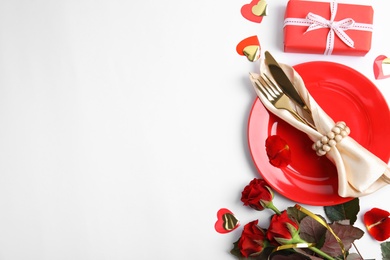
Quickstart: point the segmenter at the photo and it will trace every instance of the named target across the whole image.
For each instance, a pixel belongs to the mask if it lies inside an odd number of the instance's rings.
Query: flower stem
[[[314,252],[318,255],[325,259],[332,260],[336,260],[336,258],[334,258],[327,254],[321,250],[314,246],[307,247]],[[297,232],[297,237],[293,237],[294,240],[293,243],[296,243],[311,244],[307,242],[299,237],[298,233]]]
[[[273,202],[269,202],[266,206],[268,208],[272,210],[278,215],[282,214],[281,213],[274,205]]]
[[[335,259],[319,249],[315,247],[309,247],[310,251],[311,250],[320,256],[326,259],[330,260],[334,260]]]

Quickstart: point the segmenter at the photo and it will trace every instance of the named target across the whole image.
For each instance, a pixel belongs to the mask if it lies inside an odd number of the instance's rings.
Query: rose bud
[[[271,189],[263,179],[257,179],[255,178],[246,186],[242,192],[241,201],[245,204],[243,205],[248,206],[256,210],[260,211],[272,204],[273,194],[272,190]]]
[[[375,239],[379,241],[383,241],[389,238],[390,236],[390,213],[384,210],[377,208],[373,208],[369,211],[367,211],[364,215],[363,220],[366,227],[370,235]]]
[[[298,222],[288,216],[287,211],[283,211],[280,215],[276,214],[272,216],[270,225],[266,235],[268,240],[274,245],[281,244],[281,245],[288,244],[292,244],[302,242],[302,240],[299,236],[299,226]]]
[[[255,256],[260,254],[267,245],[267,242],[265,236],[265,231],[258,226],[258,220],[255,220],[245,225],[241,236],[238,243],[238,247],[240,251],[241,254],[245,257]]]
[[[275,214],[272,216],[270,225],[266,233],[266,237],[271,244],[275,246],[281,245],[296,244],[300,243],[309,244],[299,236],[299,223],[294,219],[289,216],[285,209],[281,214]],[[334,260],[334,258],[316,247],[312,246],[308,248],[317,254],[325,259]]]

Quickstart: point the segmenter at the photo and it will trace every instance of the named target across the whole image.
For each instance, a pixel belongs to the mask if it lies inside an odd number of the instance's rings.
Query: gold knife
[[[265,59],[273,78],[287,96],[291,98],[295,103],[301,107],[310,114],[311,114],[311,112],[309,108],[301,97],[288,77],[278,63],[268,51],[266,51],[265,54]]]

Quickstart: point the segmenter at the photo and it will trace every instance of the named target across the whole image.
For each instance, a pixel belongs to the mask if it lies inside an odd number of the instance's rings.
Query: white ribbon
[[[334,47],[334,41],[335,33],[348,47],[354,48],[354,41],[347,35],[346,30],[357,30],[368,31],[372,32],[373,28],[372,24],[361,23],[357,23],[351,18],[346,18],[342,20],[338,21],[334,21],[337,11],[338,6],[336,2],[330,2],[330,8],[331,14],[330,21],[321,16],[310,12],[307,14],[306,18],[286,18],[284,22],[284,27],[288,25],[303,26],[308,26],[308,27],[305,33],[311,31],[322,28],[329,28],[329,32],[327,36],[326,47],[324,54],[329,56],[332,52]]]

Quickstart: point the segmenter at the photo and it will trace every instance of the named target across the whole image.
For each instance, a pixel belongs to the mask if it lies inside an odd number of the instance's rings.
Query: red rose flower
[[[274,136],[269,136],[266,140],[265,147],[266,145],[266,152],[269,159],[269,161],[273,166],[278,167],[280,168],[285,167],[290,163],[291,159],[291,152],[289,147],[286,141],[277,135],[272,135]]]
[[[302,239],[300,239],[298,229],[299,231],[299,226],[298,222],[293,219],[291,219],[287,213],[287,211],[283,211],[280,215],[276,214],[272,216],[270,225],[266,235],[268,240],[275,245],[280,244],[284,245],[285,244],[292,244],[302,242]]]
[[[363,220],[366,227],[370,235],[375,239],[379,241],[383,241],[389,238],[390,236],[390,213],[387,211],[377,208],[372,208],[371,210],[366,212],[364,215]]]
[[[261,211],[271,203],[273,198],[273,193],[269,186],[267,184],[263,179],[257,179],[255,178],[246,186],[242,192],[241,200],[244,204],[245,206],[249,206],[254,209],[257,210]]]
[[[265,236],[265,231],[258,226],[258,220],[255,220],[245,225],[241,236],[238,243],[238,247],[240,251],[241,254],[245,257],[253,256],[258,255],[261,253],[266,245]]]

